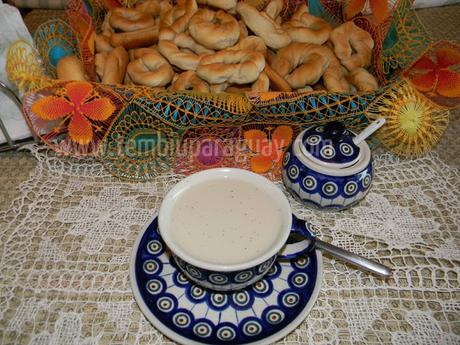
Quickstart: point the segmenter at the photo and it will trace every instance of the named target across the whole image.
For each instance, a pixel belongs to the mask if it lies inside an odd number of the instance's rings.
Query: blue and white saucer
[[[313,251],[308,255],[293,260],[277,261],[263,279],[251,286],[236,292],[221,293],[205,289],[190,282],[186,276],[180,271],[157,231],[157,218],[154,217],[137,239],[133,249],[130,264],[130,279],[135,298],[142,312],[154,327],[171,339],[182,344],[269,344],[282,338],[295,329],[307,316],[314,304],[318,295],[322,278],[322,257],[320,251]]]

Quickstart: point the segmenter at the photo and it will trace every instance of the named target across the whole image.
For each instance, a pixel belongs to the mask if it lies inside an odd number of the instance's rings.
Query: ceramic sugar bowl
[[[350,207],[363,199],[370,187],[373,177],[372,160],[370,148],[364,139],[383,125],[385,119],[379,119],[373,123],[358,136],[346,128],[339,122],[333,122],[323,125],[310,127],[300,133],[284,155],[282,176],[286,188],[300,201],[310,207],[325,210],[340,210]]]

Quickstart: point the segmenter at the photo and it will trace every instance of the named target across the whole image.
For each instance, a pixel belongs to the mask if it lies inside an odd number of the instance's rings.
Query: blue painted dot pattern
[[[221,293],[211,293],[210,296],[210,306],[212,309],[221,310],[225,309],[227,307],[228,303],[228,298],[227,294]]]
[[[232,295],[232,302],[235,308],[238,309],[247,308],[253,301],[253,296],[248,293],[250,292],[246,291],[240,291],[233,294]]]
[[[159,254],[163,251],[163,247],[160,241],[156,240],[152,240],[154,241],[149,242],[147,246],[147,250],[150,254],[154,255],[158,255]]]
[[[261,333],[263,328],[260,322],[254,319],[251,320],[243,321],[243,325],[242,329],[244,334],[247,336],[252,337],[257,335]]]
[[[317,186],[317,182],[315,178],[312,176],[306,176],[303,180],[303,185],[305,189],[310,191],[315,190]]]
[[[321,137],[318,135],[312,135],[307,138],[307,143],[311,145],[315,145],[319,144],[320,140],[321,142]]]
[[[281,302],[285,307],[290,308],[295,306],[299,303],[300,299],[300,297],[298,293],[294,292],[290,292],[286,293],[282,294],[284,295],[280,295],[281,299]]]
[[[296,268],[303,269],[307,267],[310,263],[310,261],[309,257],[305,257],[303,256],[293,260],[292,263]]]
[[[157,301],[157,306],[159,310],[165,313],[167,313],[173,310],[175,306],[175,300],[173,297],[163,296],[164,297],[160,297]]]
[[[218,338],[223,341],[227,342],[231,341],[235,339],[237,334],[235,329],[233,327],[229,326],[221,326],[217,331],[217,338]]]
[[[209,323],[202,321],[203,322],[199,322],[194,325],[193,330],[194,333],[201,338],[206,338],[210,337],[212,332],[212,328],[209,324]]]
[[[251,279],[254,275],[252,272],[253,271],[243,271],[235,276],[235,281],[239,283],[245,282]]]
[[[163,284],[160,280],[156,279],[152,279],[147,282],[147,290],[150,294],[154,295],[159,294],[162,292],[163,288]]]
[[[295,155],[292,146],[285,153],[285,158],[290,158],[284,162],[282,174],[282,178],[287,190],[299,200],[310,207],[324,209],[326,208],[339,210],[353,206],[363,198],[369,190],[371,186],[373,170],[371,162],[360,171],[350,176],[333,176],[318,172],[304,165]],[[347,152],[347,145],[342,145],[342,151]]]
[[[177,312],[173,317],[173,321],[176,326],[180,328],[187,328],[191,323],[191,319],[189,315],[187,313],[183,312]]]
[[[354,150],[352,146],[350,144],[346,143],[342,143],[339,145],[340,151],[341,153],[346,156],[350,156],[354,154]]]
[[[161,267],[161,266],[157,261],[153,260],[148,260],[144,262],[143,268],[145,273],[150,274],[155,274]]]
[[[338,186],[333,182],[327,182],[323,185],[322,189],[323,193],[327,196],[333,196],[337,194],[338,192]]]
[[[228,277],[224,275],[220,274],[212,274],[210,275],[209,275],[208,279],[210,282],[215,284],[218,285],[226,284],[228,281]]]
[[[370,175],[366,175],[363,180],[363,187],[367,188],[370,185],[371,181],[371,177]]]
[[[334,158],[335,154],[335,150],[333,146],[331,145],[326,145],[321,148],[320,153],[321,157],[327,160]]]
[[[290,280],[294,287],[301,288],[305,286],[308,282],[308,276],[307,274],[302,272],[298,272],[298,273],[293,274]]]
[[[290,159],[290,153],[288,152],[284,155],[283,162],[283,166],[286,166],[288,163]]]
[[[357,183],[353,181],[350,181],[346,183],[344,189],[345,194],[350,196],[355,195],[358,190],[358,185]]]
[[[296,179],[299,175],[299,168],[295,165],[291,165],[288,169],[288,173],[290,178],[292,179]]]
[[[254,284],[253,287],[254,292],[258,295],[265,295],[271,292],[271,288],[270,284],[267,280],[263,279]]]
[[[327,130],[324,126],[310,127],[302,134],[301,143],[306,151],[310,153],[317,160],[328,163],[352,165],[358,157],[360,152],[360,147],[354,144],[353,139],[355,135],[348,131],[338,127],[334,129],[330,128]]]
[[[280,331],[293,321],[300,312],[306,307],[315,286],[317,272],[316,255],[312,254],[304,259],[300,258],[276,263],[271,259],[261,265],[264,272],[268,271],[264,278],[244,289],[234,292],[218,292],[203,288],[191,282],[189,278],[179,270],[180,261],[172,260],[169,251],[162,251],[161,255],[156,254],[159,247],[156,242],[152,251],[152,241],[161,241],[157,229],[157,223],[155,219],[143,236],[136,255],[136,264],[135,281],[144,302],[149,310],[162,325],[184,338],[191,341],[216,344],[225,344],[248,343],[261,340]],[[255,272],[244,270],[238,278],[243,280],[250,278]],[[203,318],[203,315],[208,315],[220,313],[222,321]]]
[[[264,316],[266,322],[272,325],[275,325],[280,323],[284,320],[285,316],[285,314],[281,309],[274,307],[271,308],[264,311],[265,315]]]

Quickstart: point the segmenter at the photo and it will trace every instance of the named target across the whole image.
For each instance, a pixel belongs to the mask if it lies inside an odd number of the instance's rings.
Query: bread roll
[[[107,57],[105,61],[103,75],[102,79],[102,83],[107,84],[119,84],[123,82],[126,71],[126,68],[129,61],[129,57],[127,51],[122,47],[116,47],[112,52],[108,53]]]
[[[60,59],[57,64],[56,69],[57,79],[62,80],[89,80],[86,74],[83,64],[78,57],[74,55],[70,55]]]
[[[131,49],[144,47],[149,46],[155,44],[158,40],[159,30],[158,26],[153,26],[148,28],[140,30],[128,32],[119,33],[115,33],[111,35],[111,39],[110,41],[111,45],[115,47],[122,46],[126,49]]]

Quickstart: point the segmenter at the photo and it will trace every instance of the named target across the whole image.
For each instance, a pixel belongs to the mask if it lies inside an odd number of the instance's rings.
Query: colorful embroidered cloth
[[[417,155],[428,151],[438,140],[447,126],[449,109],[460,103],[460,46],[449,42],[439,42],[431,44],[428,37],[412,14],[409,0],[385,1],[357,1],[309,0],[309,11],[336,25],[350,18],[359,26],[370,32],[375,42],[373,69],[382,86],[377,92],[371,94],[351,95],[320,92],[308,93],[286,93],[272,92],[246,95],[181,93],[154,93],[150,88],[131,86],[114,86],[83,82],[62,83],[54,80],[56,63],[63,56],[73,54],[81,57],[89,76],[94,76],[94,34],[106,10],[100,3],[72,0],[68,8],[68,23],[60,19],[49,21],[38,29],[35,38],[38,53],[22,41],[9,48],[9,77],[24,89],[33,90],[24,97],[24,110],[27,120],[44,141],[57,151],[71,155],[94,155],[100,158],[108,169],[117,176],[135,180],[146,180],[165,172],[190,173],[201,169],[226,165],[248,168],[276,179],[279,175],[279,158],[284,148],[277,144],[277,132],[290,130],[293,136],[308,125],[338,120],[358,131],[374,119],[383,116],[387,118],[387,124],[374,138],[400,155]],[[295,0],[286,2],[284,14],[287,18],[301,2]],[[248,144],[247,137],[257,141],[258,145]],[[367,5],[371,11],[371,15],[363,15]],[[264,152],[253,147],[265,147]],[[26,59],[28,65],[18,63]]]

